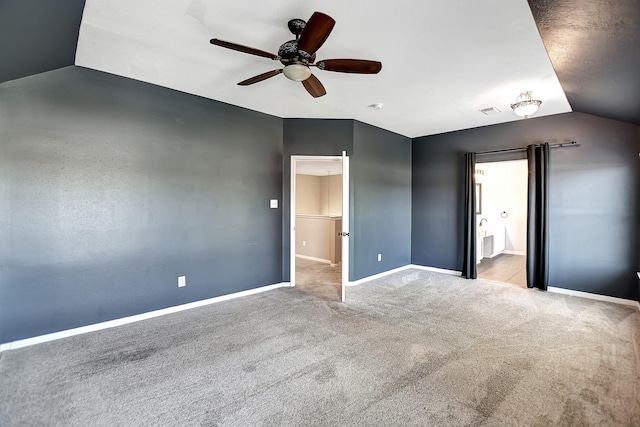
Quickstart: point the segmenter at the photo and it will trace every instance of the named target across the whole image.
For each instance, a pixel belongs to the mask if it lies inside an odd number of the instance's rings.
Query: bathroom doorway
[[[348,279],[348,230],[349,223],[348,212],[348,156],[292,156],[291,198],[291,284],[302,292],[326,300],[345,301],[345,286]]]
[[[526,160],[510,160],[495,162],[476,163],[476,196],[477,262],[477,270],[479,278],[509,283],[526,288],[527,206],[528,165]]]

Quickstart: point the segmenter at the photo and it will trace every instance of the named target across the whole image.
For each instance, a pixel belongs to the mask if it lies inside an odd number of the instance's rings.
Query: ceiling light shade
[[[542,101],[538,100],[532,100],[532,91],[524,91],[518,96],[515,103],[511,104],[511,107],[516,114],[525,118],[527,118],[536,112],[541,105]]]
[[[286,66],[283,71],[284,75],[289,79],[295,81],[303,81],[309,78],[311,74],[310,68],[304,65],[300,64],[292,64]]]

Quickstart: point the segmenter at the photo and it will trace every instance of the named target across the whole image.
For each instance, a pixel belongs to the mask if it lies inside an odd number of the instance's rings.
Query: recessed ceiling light
[[[479,110],[482,113],[486,115],[490,115],[499,113],[502,111],[498,109],[498,108],[494,106],[495,107],[490,107]]]
[[[375,103],[368,106],[375,110],[379,110],[383,108],[384,105],[381,103]]]

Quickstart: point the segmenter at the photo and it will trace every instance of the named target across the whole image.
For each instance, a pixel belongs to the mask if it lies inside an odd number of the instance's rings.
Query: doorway
[[[328,300],[346,301],[345,288],[348,280],[349,258],[348,236],[349,220],[349,159],[344,152],[342,156],[291,156],[291,239],[290,278],[292,286],[298,286],[301,291]]]
[[[512,284],[526,288],[527,208],[528,165],[526,160],[511,160],[495,162],[476,163],[476,194],[477,266],[478,277]]]

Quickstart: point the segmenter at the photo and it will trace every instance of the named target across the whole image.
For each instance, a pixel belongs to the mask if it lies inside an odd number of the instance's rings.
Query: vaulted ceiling
[[[559,79],[573,110],[636,124],[640,124],[640,62],[640,3],[636,0],[529,0],[531,9],[544,43]]]
[[[555,114],[573,110],[640,124],[640,18],[637,0],[521,0],[429,2],[411,1],[398,8],[395,3],[355,0],[350,2],[277,0],[267,3],[256,0],[219,1],[213,0],[154,1],[150,0],[100,2],[95,0],[1,0],[0,13],[0,83],[74,64],[136,79],[283,117],[351,118],[413,137],[518,120],[508,107],[521,90],[530,90],[544,103],[536,116]],[[334,17],[337,25],[318,53],[319,59],[348,57],[381,60],[384,69],[377,75],[355,75],[315,71],[327,89],[327,96],[313,100],[299,84],[278,76],[248,87],[236,86],[237,82],[268,70],[281,68],[279,63],[210,45],[208,40],[215,37],[275,53],[281,43],[294,37],[285,28],[288,18],[307,18],[317,9]],[[486,116],[477,110],[496,106],[502,113]],[[384,103],[382,111],[369,108],[372,103]]]

